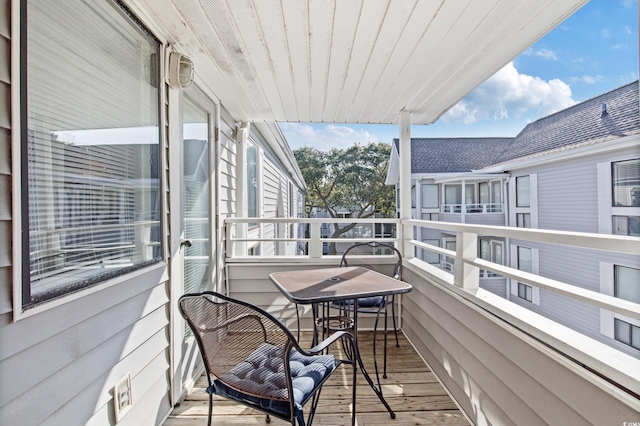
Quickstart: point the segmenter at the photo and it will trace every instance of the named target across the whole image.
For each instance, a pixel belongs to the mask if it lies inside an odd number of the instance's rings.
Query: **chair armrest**
[[[333,343],[339,339],[346,336],[353,342],[353,337],[351,333],[347,331],[339,331],[332,334],[326,339],[321,342],[312,348],[308,349],[308,353],[312,354],[316,354],[321,352]]]

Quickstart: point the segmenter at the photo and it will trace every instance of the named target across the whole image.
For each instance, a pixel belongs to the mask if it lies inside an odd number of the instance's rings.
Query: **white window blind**
[[[25,223],[24,256],[30,260],[25,266],[23,285],[23,306],[28,307],[94,285],[104,280],[156,262],[161,259],[159,156],[159,43],[118,5],[108,0],[70,0],[63,2],[36,0],[27,2],[26,27],[26,115],[23,119],[23,210],[29,213]]]
[[[617,207],[640,207],[640,159],[634,159],[613,163],[612,164],[613,202],[613,205]]]

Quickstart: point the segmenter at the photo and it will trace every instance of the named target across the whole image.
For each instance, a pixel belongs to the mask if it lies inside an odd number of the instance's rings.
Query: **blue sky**
[[[592,0],[471,93],[433,124],[428,126],[412,126],[411,137],[459,137],[514,136],[530,122],[638,79],[639,62],[638,53],[638,0]],[[282,130],[292,150],[308,145],[325,151],[335,147],[344,148],[354,143],[389,142],[398,136],[398,127],[394,125],[365,125],[280,123]]]

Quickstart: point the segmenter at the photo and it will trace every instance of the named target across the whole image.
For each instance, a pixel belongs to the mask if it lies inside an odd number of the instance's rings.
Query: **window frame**
[[[614,231],[614,217],[640,217],[640,207],[628,206],[614,206],[613,187],[613,172],[614,164],[638,159],[637,154],[628,154],[615,159],[615,160],[597,163],[597,188],[598,210],[598,232],[604,234],[625,235]]]
[[[519,175],[515,175],[510,178],[508,186],[509,218],[510,226],[518,227],[519,218],[529,213],[530,221],[530,228],[538,228],[538,196],[537,192],[538,182],[538,177],[536,173],[523,174]],[[517,206],[517,179],[528,176],[529,180],[529,206]]]
[[[156,203],[158,205],[159,255],[151,262],[135,263],[133,268],[125,268],[116,274],[91,276],[76,288],[67,288],[52,297],[36,303],[27,303],[27,294],[31,293],[29,242],[30,235],[29,224],[29,173],[27,157],[29,131],[27,78],[27,31],[17,32],[12,32],[12,39],[16,41],[16,49],[12,57],[19,65],[19,73],[12,73],[11,97],[16,100],[11,109],[19,111],[15,116],[16,126],[11,138],[12,156],[10,160],[13,168],[12,197],[14,217],[12,229],[13,241],[13,316],[14,322],[46,311],[135,279],[139,281],[156,280],[159,273],[166,268],[167,251],[165,205],[166,179],[165,136],[162,130],[166,125],[166,94],[162,84],[158,84],[155,100],[158,132],[157,146],[158,166],[158,191]],[[113,7],[128,23],[131,27],[142,33],[155,43],[157,58],[157,81],[162,82],[166,79],[163,65],[165,58],[164,40],[159,37],[147,26],[123,3],[117,0],[111,0],[107,6]],[[21,26],[27,28],[27,3],[22,2],[18,16]]]
[[[421,183],[421,208],[424,210],[429,209],[439,209],[440,205],[439,190],[439,185],[434,183]],[[435,205],[425,205],[425,202],[430,198],[426,196],[425,192],[428,192],[427,189],[434,189],[431,187],[435,187]]]
[[[531,304],[539,306],[540,304],[540,288],[529,284],[520,282],[516,279],[510,278],[510,292],[512,299],[526,301]],[[534,274],[539,275],[539,249],[534,247],[512,244],[510,247],[510,263],[514,269],[521,270],[519,266],[520,263],[519,258],[519,248],[529,249],[531,252],[531,271],[526,271]],[[531,300],[524,299],[520,297],[520,284],[531,287]]]
[[[615,339],[615,320],[619,320],[629,324],[632,326],[640,328],[640,320],[610,311],[600,307],[600,333],[605,336],[611,339],[622,347],[627,348],[631,351],[640,350],[619,340]],[[615,266],[620,266],[634,269],[638,269],[636,264],[623,261],[619,261],[615,263],[602,261],[599,263],[600,281],[600,293],[610,296],[615,297]]]

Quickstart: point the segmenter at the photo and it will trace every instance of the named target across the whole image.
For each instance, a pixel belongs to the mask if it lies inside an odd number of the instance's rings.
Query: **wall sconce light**
[[[179,88],[184,88],[189,86],[192,84],[194,75],[194,65],[190,58],[177,52],[170,52],[169,57],[169,82],[172,87]]]

